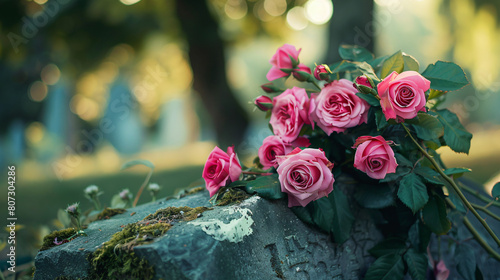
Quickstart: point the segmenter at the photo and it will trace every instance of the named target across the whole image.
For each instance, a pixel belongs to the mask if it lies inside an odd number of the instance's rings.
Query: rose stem
[[[499,221],[500,221],[500,217],[496,215],[492,212],[489,210],[488,210],[486,206],[482,206],[477,204],[471,203],[472,206],[477,209],[482,211],[483,212],[487,214],[493,218]]]
[[[242,174],[253,175],[260,175],[265,176],[272,175],[272,173],[259,172],[243,171],[242,170]]]
[[[141,195],[143,191],[150,179],[153,173],[153,169],[150,169],[150,170],[145,180],[138,191],[134,200],[132,207],[134,207],[136,206]]]
[[[479,191],[475,190],[472,189],[464,185],[461,186],[461,187],[468,192],[482,200],[487,203],[495,206],[500,207],[500,203],[495,201],[491,198],[489,198],[479,193]]]
[[[463,203],[473,214],[476,217],[486,230],[492,237],[499,247],[500,245],[500,240],[491,229],[484,219],[481,217],[475,209],[469,202],[456,184],[453,179],[452,179],[444,173],[432,156],[429,155],[420,145],[414,138],[409,130],[404,123],[401,123],[406,132],[417,147],[422,153],[432,164],[438,172],[453,188]],[[465,218],[464,221],[465,223]]]
[[[465,216],[463,216],[463,222],[469,231],[483,248],[493,257],[499,261],[500,261],[500,254],[493,250],[489,244],[484,240],[471,223],[469,219]],[[456,207],[451,201],[449,198],[445,198],[447,203],[452,209],[456,209]]]

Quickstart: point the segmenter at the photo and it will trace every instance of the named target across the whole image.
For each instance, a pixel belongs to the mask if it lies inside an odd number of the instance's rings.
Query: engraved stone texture
[[[367,213],[362,210],[357,212],[350,239],[341,245],[332,242],[330,236],[303,223],[289,210],[285,200],[270,201],[254,196],[240,204],[220,207],[204,212],[200,218],[190,222],[177,222],[167,233],[150,244],[135,247],[134,251],[138,256],[146,259],[154,266],[156,279],[320,279],[360,279],[373,259],[366,251],[381,240],[381,236]],[[80,237],[70,242],[39,253],[36,258],[36,268],[35,279],[53,279],[58,276],[65,276],[70,279],[85,278],[88,274],[89,265],[86,257],[108,239],[125,224],[138,221],[158,209],[170,206],[208,206],[209,193],[205,191],[176,200],[169,200],[162,203],[152,203],[127,210],[124,214],[115,216],[108,220],[92,223],[87,230],[89,237]],[[137,213],[130,217],[131,212]]]

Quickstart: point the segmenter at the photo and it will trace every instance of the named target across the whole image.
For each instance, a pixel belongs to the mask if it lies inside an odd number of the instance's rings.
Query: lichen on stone
[[[66,229],[54,231],[43,238],[43,243],[41,249],[40,247],[40,251],[43,251],[51,248],[57,246],[54,242],[56,238],[60,241],[61,241],[70,237],[76,234],[76,230],[73,228],[68,228]]]
[[[99,220],[108,219],[113,216],[119,214],[126,212],[126,209],[120,208],[112,208],[106,207],[102,212],[98,214],[97,219]]]

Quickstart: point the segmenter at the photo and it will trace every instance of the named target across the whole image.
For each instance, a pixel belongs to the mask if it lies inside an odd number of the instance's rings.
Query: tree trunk
[[[224,44],[219,34],[219,28],[218,24],[211,14],[206,0],[194,0],[190,1],[180,0],[176,0],[176,7],[179,21],[189,47],[189,57],[193,73],[194,82],[193,87],[199,94],[205,107],[211,116],[217,136],[218,143],[223,147],[231,145],[237,145],[241,142],[248,124],[248,118],[244,110],[232,93],[228,85],[226,77],[224,49]]]
[[[333,0],[334,7],[335,11],[333,16],[329,23],[330,30],[329,33],[329,46],[327,56],[325,61],[332,62],[340,61],[340,57],[338,53],[338,47],[342,44],[357,45],[368,49],[373,52],[374,44],[374,33],[375,33],[373,21],[373,0]]]

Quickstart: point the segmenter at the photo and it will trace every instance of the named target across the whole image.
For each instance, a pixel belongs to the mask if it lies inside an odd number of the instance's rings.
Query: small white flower
[[[67,213],[72,214],[76,214],[78,211],[79,203],[75,203],[73,204],[68,206],[66,210]]]
[[[127,189],[122,190],[119,194],[120,198],[124,200],[130,200],[132,195],[131,194],[129,190]]]
[[[99,192],[99,188],[95,185],[89,185],[89,186],[85,188],[84,193],[90,196],[91,195],[97,194]]]
[[[156,183],[150,183],[148,186],[148,190],[152,192],[158,192],[160,190],[160,186]]]

